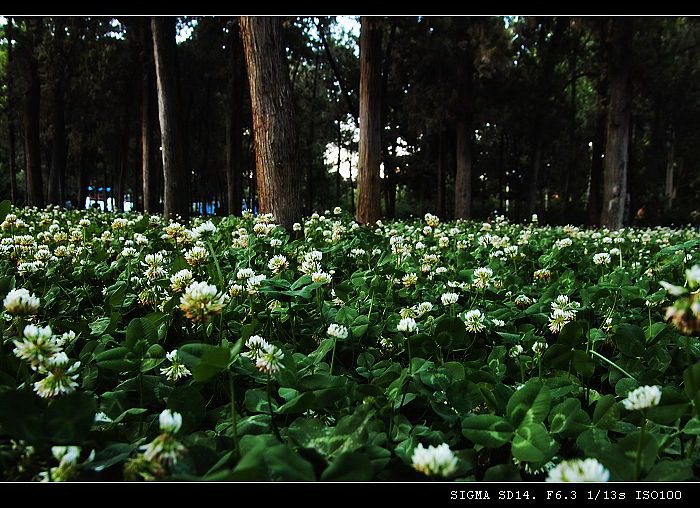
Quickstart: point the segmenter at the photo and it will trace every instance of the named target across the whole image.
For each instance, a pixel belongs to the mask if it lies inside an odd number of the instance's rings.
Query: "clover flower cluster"
[[[641,386],[630,392],[622,402],[623,406],[628,410],[641,410],[656,406],[660,403],[662,393],[659,386]]]
[[[17,357],[27,362],[33,370],[45,376],[34,384],[34,391],[43,398],[49,398],[74,392],[78,386],[77,380],[78,376],[77,371],[80,366],[80,362],[75,362],[71,364],[71,360],[63,350],[62,345],[73,340],[76,335],[72,332],[68,332],[58,339],[54,337],[50,326],[40,327],[34,325],[27,325],[23,332],[23,339],[14,341],[15,348],[14,353]]]
[[[220,313],[226,304],[227,300],[227,296],[219,292],[216,286],[203,282],[193,282],[186,289],[180,300],[180,307],[184,312],[186,317],[194,322],[205,322],[212,316]]]
[[[549,322],[548,326],[552,333],[558,333],[564,326],[567,323],[574,320],[580,307],[580,303],[570,301],[567,295],[559,295],[551,304],[552,311],[549,318]]]
[[[450,449],[448,444],[444,443],[436,447],[432,445],[425,449],[421,443],[414,450],[412,456],[412,465],[414,469],[428,476],[437,476],[448,477],[456,471],[458,464],[458,459]]]
[[[586,459],[579,459],[564,461],[559,464],[550,470],[546,482],[605,482],[609,481],[610,473],[600,462],[592,458]]]
[[[177,350],[174,350],[166,354],[166,358],[171,364],[170,366],[162,368],[160,371],[163,376],[164,374],[169,381],[177,381],[182,378],[188,377],[192,374],[187,367],[182,363],[178,357]]]
[[[245,352],[242,355],[254,362],[259,371],[272,375],[280,371],[282,367],[282,362],[284,355],[281,349],[274,345],[270,344],[261,337],[257,335],[253,335],[247,340],[245,344],[250,350]]]
[[[40,305],[40,300],[34,295],[24,288],[18,288],[8,292],[3,302],[5,310],[10,314],[15,316],[36,314]]]

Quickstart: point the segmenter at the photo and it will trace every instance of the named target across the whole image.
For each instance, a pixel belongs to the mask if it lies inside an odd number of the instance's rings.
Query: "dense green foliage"
[[[2,203],[0,296],[23,287],[41,300],[23,306],[6,298],[0,355],[0,476],[7,479],[416,480],[427,478],[412,468],[415,447],[447,443],[458,461],[449,478],[473,480],[545,479],[547,468],[569,458],[596,458],[610,471],[610,480],[697,480],[700,391],[700,343],[664,321],[663,311],[681,290],[659,282],[684,286],[686,270],[700,262],[698,230],[626,229],[617,232],[512,224],[502,217],[490,223],[467,222],[443,223],[430,214],[423,220],[358,226],[340,209],[311,217],[291,235],[263,215],[193,221],[188,228],[157,216],[14,208]],[[648,384],[662,388],[659,404],[643,410],[627,409],[621,402],[631,390]],[[22,353],[22,333],[38,345],[40,330],[25,325],[49,326],[50,358]],[[252,335],[269,343],[274,358],[252,361]],[[64,379],[65,394],[46,392],[48,376]],[[224,294],[193,292],[194,281],[215,285]],[[161,415],[166,408],[182,415],[181,427]]]

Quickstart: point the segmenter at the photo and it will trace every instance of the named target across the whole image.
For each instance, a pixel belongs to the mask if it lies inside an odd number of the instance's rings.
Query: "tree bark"
[[[18,201],[16,179],[16,142],[15,123],[13,111],[14,98],[13,61],[13,22],[12,17],[8,17],[5,32],[7,43],[7,65],[6,69],[7,89],[7,107],[5,112],[7,116],[8,125],[9,145],[10,184],[11,198],[12,203],[17,205]]]
[[[301,196],[302,180],[296,156],[296,135],[293,104],[291,95],[287,60],[282,39],[281,19],[269,17],[244,17],[239,18],[248,75],[252,108],[256,163],[257,185],[261,213],[272,213],[278,223],[291,230],[294,223],[300,221],[302,216],[302,200]]]
[[[458,121],[457,128],[456,153],[455,207],[455,219],[465,219],[471,217],[472,187],[471,189],[472,171],[471,136],[471,130],[467,120],[463,118]]]
[[[152,160],[152,119],[154,85],[153,80],[153,60],[152,37],[150,23],[143,21],[141,37],[140,59],[142,68],[141,79],[140,141],[140,157],[143,211],[148,214],[154,214],[156,206],[155,199],[156,193]]]
[[[230,63],[231,67],[230,74],[228,110],[226,117],[226,159],[227,211],[229,215],[240,215],[242,211],[242,154],[243,150],[242,125],[242,108],[246,76],[239,29],[237,24],[231,31],[231,38],[229,48]]]
[[[169,217],[179,215],[185,220],[189,214],[189,183],[190,179],[184,167],[184,158],[178,118],[179,114],[178,107],[178,90],[175,30],[174,18],[152,17],[151,24],[158,96],[158,105],[162,150],[164,185],[164,214]]]
[[[632,34],[632,18],[615,18],[611,21],[610,34],[610,42],[611,52],[608,64],[609,86],[609,100],[604,168],[603,210],[601,216],[601,225],[614,230],[622,228],[627,196],[628,158],[630,111],[630,82],[627,50],[630,45]]]
[[[360,127],[358,177],[358,191],[356,219],[360,224],[373,223],[381,217],[380,197],[381,121],[381,54],[382,32],[377,20],[362,16],[361,21],[360,50],[360,110],[359,121]]]
[[[64,100],[65,78],[65,56],[64,51],[65,23],[62,18],[56,16],[54,34],[52,42],[51,68],[52,120],[52,148],[48,187],[48,202],[54,204],[62,204],[63,200],[62,186],[67,162],[67,142],[65,126]]]
[[[38,64],[35,52],[40,26],[42,22],[41,18],[30,18],[27,22],[30,42],[28,50],[28,86],[25,98],[24,109],[24,119],[26,166],[27,203],[31,206],[44,207],[43,183],[41,163],[40,124],[40,84],[38,72]]]
[[[438,216],[444,219],[446,209],[445,205],[446,183],[446,167],[447,163],[446,158],[446,139],[445,128],[442,127],[438,136],[437,145],[438,154],[437,157],[437,188],[436,186],[437,201],[436,212]]]

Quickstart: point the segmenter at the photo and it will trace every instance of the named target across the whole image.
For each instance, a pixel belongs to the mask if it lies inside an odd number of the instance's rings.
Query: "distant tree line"
[[[433,211],[444,218],[485,218],[497,211],[519,221],[537,213],[542,221],[610,226],[683,223],[699,220],[700,173],[696,168],[700,114],[700,23],[696,18],[476,17],[364,17],[354,20],[331,17],[54,17],[5,17],[0,46],[0,169],[0,191],[19,205],[71,204],[82,208],[88,196],[123,206],[127,195],[136,210],[185,217],[195,213],[240,214],[244,207],[272,213],[288,228],[307,213],[340,205],[351,211],[361,223]]]

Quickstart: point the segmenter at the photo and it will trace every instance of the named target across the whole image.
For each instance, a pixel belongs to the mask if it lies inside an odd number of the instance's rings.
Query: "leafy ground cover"
[[[700,387],[697,284],[700,277],[700,233],[694,229],[596,230],[511,223],[507,221],[441,223],[437,216],[360,228],[340,209],[313,216],[287,233],[268,216],[195,219],[188,225],[149,215],[14,208],[1,204],[0,297],[4,297],[0,375],[0,476],[10,480],[424,480],[434,477],[464,480],[698,480]]]

